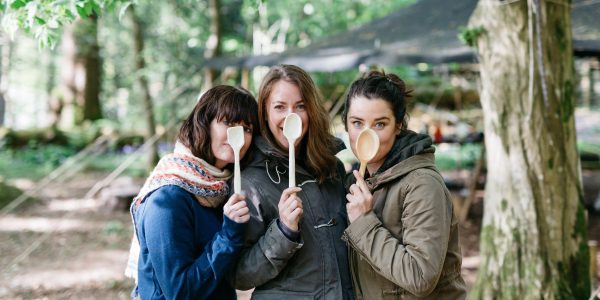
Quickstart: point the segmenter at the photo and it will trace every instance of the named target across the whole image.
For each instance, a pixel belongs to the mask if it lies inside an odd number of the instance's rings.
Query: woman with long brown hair
[[[293,65],[279,65],[271,68],[263,80],[258,94],[259,122],[262,136],[256,138],[252,150],[253,160],[242,173],[242,190],[246,193],[251,215],[246,236],[245,246],[233,277],[236,288],[244,290],[254,288],[252,299],[352,299],[352,293],[347,258],[347,248],[340,238],[346,226],[345,192],[342,182],[344,174],[343,166],[335,156],[341,145],[330,133],[329,118],[320,103],[320,97],[313,81],[305,71]],[[302,132],[295,144],[297,187],[288,188],[288,142],[283,133],[283,126],[286,116],[292,112],[298,114],[302,121]]]

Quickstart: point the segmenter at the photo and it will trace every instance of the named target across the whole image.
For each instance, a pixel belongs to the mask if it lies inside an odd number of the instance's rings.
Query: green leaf
[[[43,19],[39,17],[35,16],[35,18],[34,18],[37,24],[40,25],[45,25],[46,23],[47,22]]]
[[[86,1],[84,5],[84,9],[86,16],[90,16],[93,10],[94,1]]]
[[[85,8],[79,5],[76,5],[76,9],[78,14],[81,18],[84,18],[88,16],[86,12]]]
[[[18,9],[25,6],[26,5],[26,1],[20,0],[16,0],[11,3],[11,8],[14,9]]]
[[[475,47],[476,49],[477,39],[486,32],[485,27],[481,26],[470,28],[462,26],[461,26],[457,29],[459,29],[459,33],[457,36],[458,38],[462,43],[471,47]]]
[[[102,7],[96,3],[95,1],[93,2],[92,3],[92,7],[93,13],[94,13],[98,16],[100,16],[102,12]]]

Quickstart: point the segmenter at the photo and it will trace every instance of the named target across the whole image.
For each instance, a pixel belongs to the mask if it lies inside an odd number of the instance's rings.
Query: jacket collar
[[[367,182],[373,190],[382,184],[399,178],[416,169],[423,168],[435,168],[435,162],[434,155],[435,149],[432,145],[432,140],[428,135],[418,134],[409,130],[404,130],[397,138],[384,162],[377,172],[372,177],[367,179]]]
[[[249,166],[260,167],[265,167],[265,161],[274,162],[288,169],[288,157],[287,153],[283,153],[272,145],[267,139],[262,136],[258,136],[253,139],[253,143],[251,149],[253,153],[253,158],[249,165]],[[309,177],[313,177],[315,176],[305,169],[304,164],[298,162],[305,160],[306,154],[304,153],[296,153],[296,171],[299,173]],[[340,139],[334,137],[334,154],[346,148],[344,142]],[[337,166],[331,166],[334,168]]]

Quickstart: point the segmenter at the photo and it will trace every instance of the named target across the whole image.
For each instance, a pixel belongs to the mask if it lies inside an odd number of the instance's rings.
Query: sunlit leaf
[[[76,9],[78,14],[80,17],[84,18],[88,16],[86,12],[85,8],[79,5],[76,5]]]
[[[25,6],[27,2],[22,0],[16,0],[11,3],[11,8],[14,9],[18,9]]]
[[[85,14],[86,16],[90,16],[92,14],[94,2],[92,1],[87,1],[86,3],[85,1],[84,8]]]
[[[38,6],[36,2],[31,2],[26,5],[27,14],[27,27],[33,27],[34,25],[34,19],[36,15],[38,8]]]
[[[119,21],[122,21],[124,17],[124,16],[128,9],[132,4],[132,2],[126,2],[121,8],[118,15]]]
[[[41,18],[36,16],[35,18],[34,18],[37,24],[40,25],[45,25],[46,23],[46,21],[45,20]]]
[[[102,7],[100,6],[94,1],[93,3],[92,1],[92,7],[93,13],[94,13],[99,16],[100,14],[101,16],[102,11]]]

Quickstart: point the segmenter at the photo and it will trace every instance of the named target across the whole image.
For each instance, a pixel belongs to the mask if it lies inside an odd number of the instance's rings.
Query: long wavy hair
[[[193,155],[204,160],[213,166],[215,162],[215,157],[211,149],[210,123],[216,118],[217,121],[226,121],[234,123],[243,123],[247,125],[252,125],[254,137],[258,131],[257,112],[258,110],[256,101],[250,92],[242,88],[224,85],[219,85],[210,89],[201,95],[193,110],[181,126],[178,134],[177,139],[192,152]]]
[[[283,64],[272,67],[263,79],[258,92],[258,107],[259,117],[258,119],[262,136],[276,149],[282,153],[288,153],[283,148],[279,146],[268,125],[268,100],[274,86],[278,81],[282,80],[295,85],[299,88],[309,119],[307,133],[301,143],[300,153],[305,150],[307,160],[306,165],[320,183],[327,179],[336,177],[337,172],[334,142],[334,138],[330,132],[330,123],[329,118],[325,110],[321,104],[321,97],[311,77],[303,70],[296,66]]]

